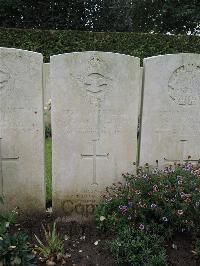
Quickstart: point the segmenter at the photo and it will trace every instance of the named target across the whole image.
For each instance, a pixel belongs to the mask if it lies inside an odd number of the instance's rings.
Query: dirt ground
[[[64,241],[65,253],[71,256],[66,260],[67,264],[64,265],[77,266],[98,266],[102,265],[106,266],[113,265],[117,265],[114,260],[111,254],[106,246],[106,241],[112,238],[110,235],[103,234],[98,230],[93,222],[86,223],[68,222],[59,221],[59,219],[56,219],[57,223],[57,231],[62,238],[66,239]],[[52,225],[55,218],[48,215],[47,216],[38,218],[40,217],[25,220],[25,221],[19,223],[17,227],[14,228],[14,230],[18,230],[19,228],[27,233],[29,237],[29,241],[32,245],[37,244],[37,242],[34,235],[37,235],[43,242],[44,238],[44,232],[41,225],[44,225],[46,229],[47,224]],[[38,265],[46,265],[46,263],[42,262],[38,258]]]
[[[58,232],[65,240],[64,247],[65,245],[65,251],[69,256],[65,265],[76,266],[113,266],[117,265],[114,259],[108,249],[106,245],[106,241],[112,238],[112,236],[101,232],[96,228],[93,222],[84,223],[70,222],[63,222],[59,221],[57,224]],[[174,239],[165,243],[166,251],[167,249],[168,261],[169,265],[174,266],[180,265],[181,266],[200,266],[200,260],[197,260],[192,252],[193,248],[194,241],[190,236],[183,234],[179,234],[174,237]],[[51,215],[47,215],[44,217],[28,219],[20,223],[14,230],[24,230],[28,233],[29,237],[29,241],[32,245],[36,244],[35,233],[40,239],[44,240],[44,233],[42,229],[42,225],[52,224],[55,219]],[[38,265],[46,265],[46,263],[40,261],[38,256]]]
[[[186,234],[178,234],[174,236],[173,240],[168,242],[165,247],[166,247],[168,258],[169,265],[176,266],[176,265],[185,266],[200,266],[200,259],[197,259],[194,255],[193,250],[194,252],[194,247],[195,241],[192,237]]]

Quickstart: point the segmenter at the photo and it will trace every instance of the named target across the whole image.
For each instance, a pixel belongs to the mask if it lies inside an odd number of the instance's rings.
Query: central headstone
[[[95,52],[85,52],[60,55],[51,57],[51,70],[52,102],[52,121],[53,143],[53,206],[55,211],[72,217],[87,217],[93,212],[95,207],[99,200],[100,194],[110,185],[114,182],[121,181],[121,174],[125,171],[133,171],[133,164],[136,160],[137,150],[137,134],[139,98],[141,86],[141,77],[140,60],[134,57],[111,53]]]

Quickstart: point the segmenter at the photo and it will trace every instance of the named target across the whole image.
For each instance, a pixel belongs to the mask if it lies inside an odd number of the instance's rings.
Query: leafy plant
[[[200,239],[197,239],[195,245],[195,254],[198,256],[200,256]]]
[[[48,139],[45,139],[45,174],[46,192],[46,197],[47,205],[52,199],[52,140],[50,138],[46,138]]]
[[[17,217],[18,213],[16,208],[15,210],[12,211],[4,214],[0,214],[0,236],[3,236],[8,230],[9,226],[15,224],[16,222]]]
[[[4,204],[4,200],[2,196],[0,196],[0,204]]]
[[[56,223],[54,222],[52,230],[51,230],[49,226],[47,226],[47,230],[42,224],[42,226],[44,233],[45,238],[45,242],[42,242],[35,234],[35,237],[38,243],[38,246],[36,247],[36,251],[38,251],[46,260],[49,259],[52,261],[54,261],[62,259],[63,256],[64,258],[64,246],[63,241],[60,237],[56,230]]]
[[[109,243],[111,250],[119,265],[123,265],[146,266],[163,266],[167,265],[166,256],[166,252],[162,245],[162,239],[160,239],[155,235],[148,235],[141,231],[136,230],[126,225],[123,229],[118,232],[118,237],[114,240]]]
[[[32,253],[32,251],[27,242],[28,236],[25,234],[21,232],[14,233],[16,234],[7,233],[2,237],[0,239],[0,261],[2,261],[3,265],[8,266],[15,265],[28,266],[35,265],[36,263],[35,257]]]

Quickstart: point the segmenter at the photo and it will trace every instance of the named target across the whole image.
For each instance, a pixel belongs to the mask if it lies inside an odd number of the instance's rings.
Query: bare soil
[[[165,247],[166,247],[168,258],[169,265],[176,266],[176,265],[185,266],[200,266],[200,259],[195,256],[194,251],[195,239],[191,236],[187,234],[176,234],[173,239],[173,240],[167,242]]]
[[[65,222],[61,221],[57,223],[58,234],[66,239],[64,244],[65,248],[65,252],[70,255],[65,265],[76,266],[113,266],[117,265],[105,242],[115,237],[108,234],[103,233],[98,230],[93,222],[84,223],[70,222]],[[200,260],[196,258],[192,250],[194,250],[194,245],[195,241],[191,236],[184,234],[176,234],[172,240],[165,243],[165,247],[167,251],[169,265],[174,266],[180,265],[181,266],[200,266]],[[15,225],[15,230],[22,230],[27,232],[29,237],[29,241],[32,245],[36,244],[35,233],[40,239],[44,240],[44,233],[42,227],[42,223],[45,227],[48,224],[52,225],[55,219],[51,215],[47,215],[43,217],[37,217],[25,220],[16,226]],[[46,263],[41,261],[38,255],[38,265],[46,265]]]

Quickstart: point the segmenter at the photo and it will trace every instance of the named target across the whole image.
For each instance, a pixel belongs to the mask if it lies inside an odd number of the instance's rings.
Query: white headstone
[[[134,57],[111,53],[95,52],[85,52],[60,55],[51,57],[52,107],[53,156],[53,206],[55,211],[63,213],[66,215],[87,217],[93,212],[99,198],[100,193],[108,186],[114,182],[121,181],[121,174],[125,171],[133,171],[133,164],[136,160],[137,150],[137,134],[139,97],[141,86],[141,79],[140,60]]]
[[[21,50],[5,48],[0,48],[0,139],[0,191],[0,196],[4,195],[4,205],[0,205],[0,210],[7,210],[19,207],[22,212],[30,213],[43,211],[45,206],[44,173],[44,143],[43,120],[42,70],[43,58],[41,54]]]
[[[191,160],[198,160],[200,157],[200,73],[200,55],[194,54],[177,54],[173,55],[167,55],[148,58],[144,60],[144,71],[145,71],[143,108],[142,119],[142,127],[140,153],[140,165],[147,163],[154,166],[158,163],[159,167],[176,162],[182,162],[190,157]]]

